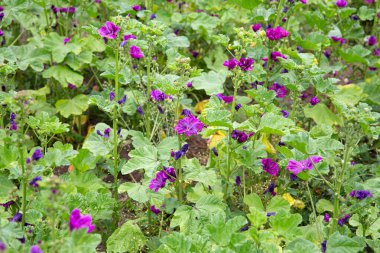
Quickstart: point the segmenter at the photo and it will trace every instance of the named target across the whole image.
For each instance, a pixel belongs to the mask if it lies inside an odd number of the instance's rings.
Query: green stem
[[[47,24],[49,28],[50,26],[50,20],[48,19],[48,15],[46,5],[45,0],[42,1],[44,11],[44,15],[46,20],[46,24]]]
[[[23,188],[22,195],[22,226],[23,230],[25,226],[26,212],[26,208],[27,188],[27,178],[25,164],[24,150],[23,146],[24,142],[24,110],[22,102],[21,103],[21,120],[19,146],[20,160],[22,171],[22,190]]]
[[[177,167],[178,183],[177,187],[178,195],[178,199],[180,203],[182,203],[183,197],[182,178],[182,167],[181,158],[177,160]],[[180,103],[179,96],[177,100],[176,111],[176,121],[178,121],[180,117]],[[177,135],[178,139],[178,150],[181,150],[181,136],[179,135]]]
[[[150,81],[151,77],[151,53],[150,49],[148,49],[147,72],[147,96],[150,97],[151,89],[151,85]],[[147,105],[147,111],[145,119],[146,119],[146,133],[148,138],[151,139],[151,131],[149,106],[149,102]]]
[[[308,194],[312,208],[313,212],[314,220],[315,221],[318,235],[318,240],[320,241],[322,240],[320,228],[318,224],[317,217],[316,209],[315,208],[314,203],[310,189],[308,183],[308,181],[306,181],[306,185],[308,193]]]
[[[281,13],[283,9],[282,7],[284,3],[284,0],[280,0],[279,4],[278,5],[276,17],[275,23],[274,27],[277,27],[278,26],[281,14]]]

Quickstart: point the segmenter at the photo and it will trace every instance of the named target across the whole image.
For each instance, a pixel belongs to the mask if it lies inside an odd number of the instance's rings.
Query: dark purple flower
[[[331,54],[331,52],[327,50],[326,50],[322,53],[328,58],[330,58]]]
[[[144,113],[141,106],[138,106],[137,111],[140,115],[144,115]]]
[[[340,219],[339,218],[338,223],[341,227],[342,226],[346,223],[347,223],[351,216],[349,213],[348,215],[346,215]]]
[[[312,106],[313,106],[319,103],[321,101],[318,99],[319,98],[315,96],[311,98],[310,103]]]
[[[352,160],[351,163],[352,166],[356,166],[354,165],[356,164],[354,160]]]
[[[18,212],[18,214],[17,212],[11,220],[11,222],[21,222],[22,220],[22,214]]]
[[[75,89],[78,87],[76,85],[69,83],[68,84],[68,88],[71,89]]]
[[[279,60],[278,59],[279,57],[285,59],[287,59],[287,57],[279,52],[277,51],[275,51],[271,53],[271,59],[275,61],[275,62]]]
[[[254,32],[258,32],[256,31],[260,30],[261,26],[262,28],[261,24],[258,23],[251,26],[251,27]]]
[[[296,181],[298,179],[297,175],[291,173],[290,176],[290,180],[292,181]]]
[[[244,227],[240,229],[240,232],[243,232],[248,230],[249,228],[248,224],[247,226],[246,224]]]
[[[72,41],[71,40],[71,37],[67,37],[63,39],[63,42],[65,46],[68,42]]]
[[[376,45],[377,41],[376,37],[374,36],[370,36],[368,39],[368,44],[369,46],[373,46]]]
[[[165,93],[158,89],[154,90],[153,89],[150,93],[150,97],[157,102],[164,101],[166,99],[170,98],[170,96],[167,96]]]
[[[286,19],[288,18],[284,17],[280,20],[284,23],[288,20]]]
[[[325,239],[321,244],[321,249],[322,253],[325,253],[327,248],[327,242]]]
[[[239,109],[243,106],[240,104],[236,104],[235,106],[235,110],[238,111],[239,111]]]
[[[289,32],[282,28],[282,27],[279,26],[275,28],[267,28],[266,33],[267,38],[270,40],[279,40],[288,36],[289,36]]]
[[[120,105],[121,105],[125,103],[127,98],[126,94],[125,96],[124,94],[123,97],[119,100],[116,102]]]
[[[156,175],[154,179],[152,179],[149,185],[149,187],[150,189],[155,191],[156,192],[160,189],[165,187],[166,181],[168,177],[165,171],[159,171]]]
[[[138,46],[132,45],[130,48],[130,49],[129,53],[132,58],[137,59],[143,58],[144,56],[143,52],[142,52]]]
[[[113,91],[112,90],[109,94],[109,100],[112,101],[114,100],[115,96],[115,92]]]
[[[363,1],[367,4],[374,4],[375,2],[375,0],[365,0]]]
[[[359,19],[358,15],[354,15],[354,14],[350,16],[350,19],[355,21],[359,20]]]
[[[365,199],[366,198],[373,197],[373,196],[371,192],[366,190],[354,190],[350,192],[350,196],[353,198],[355,197],[356,199],[361,200]]]
[[[141,6],[139,5],[136,5],[132,6],[132,9],[137,12],[138,11],[142,10]]]
[[[240,70],[247,71],[251,71],[252,69],[252,65],[254,62],[255,61],[251,58],[241,58],[238,63],[238,66],[242,69]]]
[[[188,82],[187,85],[188,88],[192,88],[193,86],[192,82]]]
[[[337,0],[335,3],[337,7],[342,8],[346,7],[348,4],[346,0]]]
[[[51,9],[55,15],[56,14],[57,14],[59,10],[59,8],[58,8],[53,5],[52,4]],[[57,15],[56,16],[57,18]]]
[[[288,11],[288,7],[284,7],[283,10],[284,13],[287,13]]]
[[[68,12],[68,8],[64,7],[62,7],[61,9],[60,7],[60,12],[63,13],[67,13]]]
[[[204,124],[195,117],[193,116],[189,116],[191,117],[186,117],[178,121],[177,125],[175,127],[175,131],[179,134],[184,134],[187,136],[195,135],[199,132],[201,132],[204,126]]]
[[[215,95],[220,99],[221,100],[222,100],[227,104],[231,103],[233,101],[234,97],[232,96],[225,96],[221,93]]]
[[[155,207],[155,205],[151,205],[150,208],[150,209],[153,213],[157,215],[157,213],[158,215],[161,211]]]
[[[4,6],[0,6],[0,12],[3,12],[4,10]]]
[[[4,243],[0,241],[0,252],[5,252],[6,248],[7,248],[5,244],[6,243]]]
[[[14,204],[16,203],[12,200],[5,203],[1,204],[0,205],[1,207],[2,205],[5,209],[5,211],[7,211],[9,207],[13,205]]]
[[[296,47],[297,52],[301,53],[302,51],[303,53],[303,48],[299,46]]]
[[[189,146],[188,144],[184,144],[181,149],[181,150],[174,152],[174,159],[177,160],[184,156],[185,155],[187,151]]]
[[[225,60],[223,65],[227,67],[228,67],[229,70],[231,70],[235,68],[238,64],[237,60],[235,58],[231,58],[233,59],[230,59],[226,61]]]
[[[152,15],[151,13],[150,20],[156,19],[157,15],[156,17],[156,14],[153,13]]]
[[[235,180],[236,185],[239,186],[241,185],[241,180],[240,176],[237,176]]]
[[[91,215],[81,215],[81,214],[80,210],[75,208],[76,209],[72,210],[70,217],[70,223],[69,221],[70,230],[77,230],[83,228],[87,228],[87,233],[90,233],[94,230],[95,226],[96,225],[92,224],[92,219]]]
[[[109,138],[110,137],[110,133],[111,129],[110,128],[106,128],[104,131],[104,135],[102,135],[106,138]]]
[[[331,39],[336,42],[340,42],[341,46],[342,45],[344,44],[346,40],[344,38],[335,36],[331,36]]]
[[[10,130],[15,131],[18,129],[17,125],[14,121],[12,122],[11,123]]]
[[[270,90],[272,90],[276,92],[276,97],[278,98],[282,98],[286,96],[287,94],[287,90],[283,85],[279,85],[281,84],[275,82],[275,83],[271,84],[273,85],[268,88]]]
[[[30,253],[43,253],[43,252],[38,245],[33,245],[30,249]]]
[[[31,160],[30,158],[26,158],[26,164],[30,164]]]
[[[0,28],[0,36],[1,38],[4,34],[4,33]]]
[[[231,133],[231,137],[236,140],[240,143],[242,143],[248,140],[248,138],[252,136],[253,134],[254,136],[254,133],[250,133],[248,134],[243,131],[235,130],[234,129]]]
[[[265,215],[267,215],[267,217],[275,216],[276,214],[276,212],[269,212]]]
[[[211,149],[214,154],[214,155],[218,157],[219,155],[215,147],[214,147]]]
[[[329,223],[330,219],[330,217],[328,213],[325,213],[324,216],[324,221],[327,223]]]
[[[0,14],[0,23],[2,21],[4,17],[4,13],[2,11]]]
[[[160,114],[164,114],[164,112],[163,108],[159,105],[157,105],[157,109],[158,109]]]
[[[123,36],[123,40],[126,41],[133,39],[134,39],[138,38],[133,34],[128,34]]]
[[[115,39],[117,36],[117,34],[120,29],[120,28],[113,23],[109,21],[106,21],[105,26],[103,26],[98,30],[98,34],[104,38]]]
[[[380,56],[380,48],[376,48],[375,50],[374,48],[373,55],[376,56]]]
[[[75,13],[76,9],[75,7],[71,6],[69,8],[69,13],[71,13],[71,14]]]
[[[281,110],[281,112],[284,118],[288,118],[289,115],[288,111],[285,110]]]
[[[277,176],[278,172],[279,172],[279,168],[277,163],[271,158],[265,158],[261,160],[262,165],[264,170],[268,173],[273,176]]]
[[[191,111],[187,109],[183,109],[183,112],[182,110],[181,115],[189,117],[189,116],[193,116],[192,115]]]
[[[191,53],[194,58],[197,58],[199,54],[199,52],[197,51],[192,51]]]
[[[170,182],[174,182],[176,178],[176,176],[175,169],[172,167],[164,167],[165,171],[168,176],[167,178]]]
[[[32,155],[32,159],[33,161],[37,161],[42,158],[43,155],[41,149],[39,149],[37,148]]]
[[[102,136],[103,136],[103,132],[102,134],[100,130],[98,130],[96,131],[97,135]]]
[[[306,100],[309,96],[311,94],[307,93],[309,92],[303,91],[301,94],[300,98],[303,100]]]
[[[41,181],[42,179],[42,177],[41,176],[37,176],[33,178],[29,183],[30,186],[37,188],[39,185],[38,186],[38,181]]]
[[[264,192],[264,194],[267,193],[271,193],[272,196],[276,196],[278,194],[275,192],[275,188],[276,186],[272,181],[271,183],[268,187]]]

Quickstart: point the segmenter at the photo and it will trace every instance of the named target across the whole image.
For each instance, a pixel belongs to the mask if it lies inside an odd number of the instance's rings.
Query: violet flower
[[[375,50],[374,48],[373,55],[376,56],[380,56],[380,48],[376,48]]]
[[[307,4],[307,0],[301,0],[299,1],[303,4]]]
[[[328,213],[325,213],[324,216],[324,221],[327,223],[329,223],[330,219],[330,217]]]
[[[225,60],[223,66],[229,67],[227,68],[230,70],[231,70],[235,68],[238,64],[237,60],[235,58],[231,58],[233,59],[230,59],[226,61]]]
[[[125,96],[124,94],[123,97],[119,100],[116,102],[120,105],[121,105],[125,103],[127,98],[126,94]]]
[[[296,175],[300,173],[305,170],[312,170],[313,168],[313,164],[321,162],[324,159],[320,156],[310,156],[308,159],[299,161],[293,160],[289,160],[287,167],[288,170],[292,173]]]
[[[152,20],[156,19],[157,15],[156,17],[156,14],[153,13],[152,15],[151,13],[150,20]]]
[[[130,49],[129,53],[132,58],[137,59],[143,58],[144,56],[143,52],[142,52],[138,46],[132,45],[130,48]]]
[[[368,44],[369,46],[373,46],[376,45],[377,41],[376,37],[374,36],[370,36],[368,39]]]
[[[43,157],[43,155],[41,149],[37,148],[33,153],[32,155],[32,159],[33,161],[37,161]]]
[[[104,136],[105,138],[109,138],[110,137],[110,133],[111,129],[110,128],[106,128],[104,131]]]
[[[65,46],[68,42],[72,41],[71,40],[71,37],[67,37],[63,39],[63,42]]]
[[[144,113],[141,106],[138,106],[137,110],[136,110],[140,115],[144,115]]]
[[[279,52],[277,51],[275,51],[271,53],[271,59],[275,61],[276,62],[277,62],[279,57],[285,59],[287,59],[287,57]]]
[[[252,69],[252,65],[254,62],[255,61],[251,58],[241,58],[238,63],[238,66],[242,69],[240,70],[247,71],[251,71]]]
[[[318,99],[319,98],[315,96],[310,99],[310,104],[313,106],[319,103],[321,101]]]
[[[342,8],[346,7],[348,4],[346,0],[337,0],[335,3],[337,7]]]
[[[80,210],[75,208],[76,209],[72,210],[70,217],[70,223],[69,221],[70,230],[76,230],[84,228],[87,228],[87,233],[91,233],[94,230],[95,226],[96,225],[92,224],[92,219],[91,215],[81,215],[81,214]]]
[[[5,252],[6,248],[7,248],[5,243],[4,243],[0,241],[0,252]]]
[[[267,38],[270,40],[279,40],[288,36],[289,36],[289,32],[282,28],[282,27],[279,26],[275,28],[267,28],[266,33]]]
[[[136,5],[132,6],[132,9],[137,12],[138,11],[142,10],[141,6],[139,5]]]
[[[268,89],[268,90],[272,90],[276,92],[276,97],[278,98],[282,98],[286,96],[287,94],[287,90],[284,86],[279,84],[279,83],[276,82],[272,84]]]
[[[181,115],[189,117],[189,116],[193,116],[192,115],[191,111],[187,109],[183,109],[181,113]]]
[[[237,176],[235,180],[236,185],[239,186],[241,185],[241,177],[239,176]]]
[[[235,105],[235,110],[238,111],[239,111],[242,106],[240,103]]]
[[[215,147],[214,147],[211,149],[214,154],[214,155],[218,157],[219,155]]]
[[[109,94],[109,100],[112,101],[115,99],[115,92],[113,91],[112,90]]]
[[[71,14],[75,13],[76,9],[75,7],[71,6],[69,8],[69,13],[71,13]]]
[[[192,88],[193,86],[192,82],[188,82],[187,85],[188,88]]]
[[[348,215],[346,215],[340,219],[338,221],[339,226],[343,226],[346,222],[347,223],[351,216],[349,213]]]
[[[254,32],[256,32],[261,29],[262,25],[261,27],[261,24],[258,23],[251,26],[251,27]]]
[[[98,30],[98,34],[104,38],[115,39],[117,36],[117,34],[120,29],[120,28],[113,23],[109,21],[106,21],[105,26],[103,26]]]
[[[137,39],[137,37],[133,34],[128,34],[123,36],[123,40],[126,41],[133,39]]]
[[[16,203],[12,200],[5,203],[1,204],[0,205],[1,207],[2,205],[5,209],[5,211],[7,211],[11,205],[12,207],[12,205]]]
[[[217,98],[218,96],[219,100],[223,100],[226,104],[228,104],[232,102],[233,102],[234,97],[232,96],[225,96],[221,93],[217,94],[216,95]]]
[[[281,110],[281,112],[284,118],[288,118],[289,115],[288,111],[285,110]]]
[[[187,143],[183,145],[181,149],[181,150],[174,152],[174,160],[178,160],[179,159],[185,155],[189,147],[189,143],[188,145]]]
[[[155,206],[156,205],[152,205],[151,204],[150,209],[153,213],[157,215],[158,214],[161,212],[159,208],[158,210]]]
[[[177,125],[175,127],[175,131],[179,134],[184,134],[188,137],[192,135],[195,135],[203,130],[204,124],[195,117],[193,116],[188,116],[190,117],[186,117],[178,121]]]
[[[324,240],[321,244],[321,249],[322,253],[325,253],[327,248],[327,240]]]
[[[342,45],[344,44],[346,40],[344,38],[335,36],[332,36],[331,39],[336,42],[340,42],[341,46]]]
[[[271,175],[276,177],[279,172],[279,168],[277,163],[271,158],[265,158],[261,160],[262,166],[263,166],[263,170],[270,174]]]
[[[276,196],[277,194],[275,190],[276,185],[272,182],[271,183],[268,187],[264,192],[264,194],[269,193],[273,196]]]
[[[30,252],[31,253],[43,253],[43,252],[38,245],[33,245],[32,247],[31,245]]]
[[[42,177],[41,176],[37,176],[33,178],[29,183],[29,185],[36,188],[39,187],[38,181],[41,181],[42,179]]]
[[[165,94],[165,93],[158,89],[154,90],[152,90],[150,94],[150,97],[157,102],[164,101],[166,99],[171,98],[171,97]]]
[[[248,140],[248,138],[254,135],[254,133],[252,132],[248,134],[243,131],[235,130],[234,129],[231,133],[231,138],[232,138],[236,140],[240,143],[242,143]]]
[[[76,89],[78,87],[76,85],[69,83],[68,84],[68,88],[74,90],[72,89]]]
[[[154,179],[152,179],[149,185],[149,187],[150,189],[155,191],[156,192],[160,189],[165,187],[166,181],[168,178],[167,173],[166,175],[165,171],[159,171],[156,175]]]
[[[353,198],[355,198],[359,200],[365,200],[363,199],[368,198],[373,197],[373,196],[371,192],[366,190],[354,190],[352,191],[351,191],[349,195]]]
[[[22,214],[18,212],[19,213],[16,213],[10,221],[13,222],[21,222],[22,220]]]

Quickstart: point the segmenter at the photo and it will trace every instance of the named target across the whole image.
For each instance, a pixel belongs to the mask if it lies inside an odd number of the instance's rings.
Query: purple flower
[[[258,23],[251,26],[251,27],[254,32],[256,32],[262,27],[261,24]]]
[[[299,1],[303,4],[307,4],[307,0],[301,0]]]
[[[188,82],[187,85],[188,88],[192,88],[193,86],[192,82]]]
[[[288,118],[289,115],[288,111],[285,110],[281,110],[281,112],[284,118]]]
[[[26,164],[30,164],[31,160],[30,158],[26,158]]]
[[[264,192],[264,194],[267,193],[271,193],[272,196],[276,196],[278,194],[275,192],[275,188],[276,186],[272,181],[271,183],[268,187]]]
[[[51,9],[55,15],[56,14],[57,14],[59,10],[59,8],[58,8],[53,5],[52,4]],[[56,16],[57,18],[57,15]]]
[[[39,246],[37,245],[33,245],[30,249],[30,253],[43,253]]]
[[[150,208],[150,209],[153,213],[157,215],[157,213],[158,215],[161,211],[155,207],[155,205],[151,205]]]
[[[354,165],[356,164],[354,160],[352,160],[351,163],[352,166],[356,166]]]
[[[140,11],[142,9],[140,5],[136,5],[132,6],[132,9],[137,12],[138,11]]]
[[[153,13],[152,15],[151,13],[150,20],[156,19],[156,14]]]
[[[22,220],[22,214],[18,212],[18,214],[17,212],[11,220],[11,222],[21,222]]]
[[[241,177],[239,176],[237,176],[235,180],[236,185],[239,186],[241,185]]]
[[[247,71],[251,71],[252,69],[252,65],[254,62],[255,61],[251,58],[241,58],[238,63],[238,66],[242,69],[240,70]]]
[[[361,200],[365,199],[366,198],[373,197],[373,196],[371,192],[366,190],[354,190],[350,192],[350,196],[353,198],[355,197],[356,199]]]
[[[127,98],[126,94],[125,96],[124,94],[123,97],[119,100],[116,102],[120,105],[121,105],[125,103]]]
[[[218,157],[219,155],[215,147],[214,147],[211,149],[214,154],[214,155]]]
[[[2,21],[4,17],[4,13],[2,11],[0,14],[0,23]]]
[[[4,10],[4,6],[0,6],[0,12],[3,12]]]
[[[102,135],[106,138],[109,138],[110,137],[110,133],[111,129],[110,128],[106,128],[104,131],[104,135]]]
[[[144,113],[141,106],[138,106],[137,111],[140,115],[144,115]]]
[[[297,175],[291,174],[290,175],[290,180],[292,181],[296,181],[298,179]]]
[[[4,33],[0,28],[0,36],[1,38],[4,34]]]
[[[275,216],[276,214],[276,212],[269,212],[265,215],[267,215],[267,217]]]
[[[165,94],[165,93],[158,89],[154,90],[152,90],[150,94],[150,97],[157,102],[164,101],[164,100],[169,98],[171,97]]]
[[[70,223],[69,221],[70,230],[77,230],[83,228],[87,228],[87,233],[91,233],[94,230],[95,226],[96,225],[92,224],[92,219],[91,215],[81,215],[81,214],[80,210],[75,208],[75,209],[72,210],[70,217]]]
[[[288,170],[292,173],[296,175],[300,173],[305,170],[309,170],[313,169],[313,164],[321,162],[323,159],[322,157],[318,156],[312,156],[308,158],[309,159],[299,161],[293,160],[289,160],[287,167]]]
[[[325,239],[321,244],[321,249],[322,253],[325,253],[327,248],[327,242]]]
[[[166,175],[165,171],[159,171],[156,175],[154,179],[152,179],[149,185],[149,187],[150,189],[155,191],[156,192],[160,189],[165,187],[166,181],[168,178],[167,173]]]
[[[310,99],[310,104],[313,106],[319,103],[321,101],[318,99],[319,98],[315,96]]]
[[[69,13],[71,13],[71,14],[75,13],[76,9],[75,7],[71,6],[69,8]]]
[[[188,144],[184,144],[181,149],[181,150],[174,152],[174,159],[177,160],[184,156],[185,155],[187,151],[189,146]]]
[[[340,219],[339,218],[338,223],[341,227],[342,226],[346,223],[347,223],[351,216],[349,213],[348,215],[346,215]]]
[[[273,176],[277,176],[278,172],[279,172],[279,168],[277,163],[271,158],[265,158],[261,160],[262,165],[264,170],[268,173]]]
[[[325,213],[324,216],[324,221],[327,223],[329,223],[330,219],[330,217],[328,213]]]
[[[71,89],[75,89],[78,87],[76,85],[69,83],[68,84],[68,88]]]
[[[192,115],[191,111],[187,109],[183,109],[183,112],[182,110],[181,115],[189,117],[189,116],[193,116]]]
[[[280,20],[284,23],[288,20],[286,19],[288,18],[284,17]]]
[[[348,4],[346,0],[337,0],[335,3],[337,7],[342,8],[346,7]]]
[[[60,12],[63,13],[64,13],[68,12],[68,8],[64,7],[62,7],[61,9],[60,7]]]
[[[157,105],[157,109],[158,109],[160,114],[164,114],[164,112],[163,108],[159,105]]]
[[[273,85],[269,87],[268,90],[272,90],[276,92],[276,97],[278,98],[282,98],[286,96],[287,94],[287,90],[284,86],[279,84],[279,83],[276,82],[272,84]]]
[[[123,40],[126,41],[133,39],[134,39],[138,38],[133,34],[128,34],[123,36]]]
[[[373,46],[376,45],[377,41],[376,37],[374,36],[370,36],[368,39],[368,44],[369,46]]]
[[[176,178],[176,176],[175,169],[172,167],[164,167],[165,171],[168,176],[167,178],[170,182],[174,182]]]
[[[203,130],[204,124],[195,117],[193,116],[188,116],[190,117],[186,117],[178,121],[177,125],[175,127],[175,131],[179,134],[184,134],[187,136],[195,135]]]
[[[115,96],[115,92],[113,91],[112,90],[109,94],[109,100],[112,101],[114,100]]]
[[[103,26],[98,30],[98,34],[104,38],[115,39],[117,36],[117,34],[120,29],[120,28],[113,23],[107,20],[105,26]]]
[[[376,48],[375,50],[374,48],[373,55],[376,56],[380,56],[380,48]]]
[[[71,40],[71,37],[67,37],[63,39],[63,42],[65,46],[68,42],[72,41]]]
[[[220,99],[221,100],[222,100],[227,104],[231,103],[233,101],[234,97],[232,96],[225,96],[221,93],[215,95]]]
[[[5,252],[6,248],[7,248],[5,244],[6,243],[4,243],[0,241],[0,252]]]
[[[235,58],[231,58],[233,59],[230,59],[226,61],[225,60],[223,66],[229,67],[227,68],[230,70],[231,70],[235,68],[238,64],[237,60]]]
[[[235,110],[238,111],[239,111],[242,106],[241,104],[236,104],[235,106]]]
[[[41,149],[39,149],[37,148],[32,155],[32,159],[33,161],[37,161],[43,157],[43,155]]]
[[[192,51],[191,53],[194,58],[198,57],[199,53],[198,51]]]
[[[39,185],[38,186],[38,181],[41,181],[42,180],[41,176],[37,176],[33,178],[29,183],[30,186],[37,188]]]
[[[275,61],[275,62],[279,60],[278,59],[279,57],[285,59],[287,59],[287,57],[279,52],[277,51],[275,51],[271,53],[271,59]]]
[[[15,121],[16,117],[15,113],[11,113],[10,116],[10,124],[11,122],[10,130],[12,131],[16,131],[18,129],[17,125]]]
[[[332,35],[331,39],[336,42],[340,42],[341,46],[342,45],[345,43],[345,39],[341,37],[333,36]]]
[[[288,36],[289,36],[289,32],[282,28],[282,27],[279,26],[275,28],[267,28],[266,33],[267,38],[270,40],[279,40]]]
[[[16,203],[12,200],[5,203],[1,204],[0,205],[1,207],[2,205],[5,209],[6,212],[10,206]]]
[[[252,136],[253,135],[255,134],[253,132],[248,134],[243,131],[235,130],[234,129],[231,133],[231,137],[236,140],[240,143],[242,143],[248,140],[248,138]]]
[[[375,3],[375,0],[365,0],[363,1],[367,4],[371,4]]]
[[[139,59],[144,57],[144,55],[138,46],[132,45],[130,48],[130,49],[129,53],[131,57],[135,59]]]

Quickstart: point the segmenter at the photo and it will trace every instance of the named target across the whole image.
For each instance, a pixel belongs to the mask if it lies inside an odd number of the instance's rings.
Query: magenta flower
[[[279,172],[279,167],[277,163],[271,158],[265,158],[261,160],[262,165],[264,170],[268,173],[273,176],[277,176],[277,175]]]
[[[282,27],[279,26],[275,28],[267,28],[266,33],[267,38],[270,40],[279,40],[288,36],[289,36],[289,32],[282,28]]]
[[[132,6],[132,9],[137,12],[138,11],[140,11],[142,9],[140,5],[136,5]]]
[[[131,39],[136,39],[137,37],[133,34],[126,34],[128,35],[124,35],[123,40],[126,41],[127,41]]]
[[[156,205],[151,205],[150,209],[153,213],[157,215],[158,214],[161,212],[159,208],[158,210],[155,206]]]
[[[240,70],[247,71],[251,71],[252,69],[252,65],[254,62],[255,61],[251,58],[241,58],[238,63],[238,66],[242,69]]]
[[[133,45],[130,47],[130,51],[129,52],[131,57],[135,59],[139,59],[144,57],[144,55],[138,46]]]
[[[375,2],[375,0],[365,0],[363,1],[367,4],[374,4]]]
[[[368,39],[368,44],[369,46],[373,46],[376,45],[377,41],[376,37],[374,36],[370,36]]]
[[[149,185],[149,188],[154,191],[156,192],[160,189],[165,187],[166,181],[168,178],[167,173],[166,175],[165,171],[159,171],[154,179],[152,179]]]
[[[279,57],[285,59],[287,59],[287,57],[279,52],[277,51],[275,51],[271,53],[271,59],[275,61],[279,61],[278,60]]]
[[[4,36],[4,32],[0,29],[0,37]]]
[[[165,94],[165,93],[158,89],[154,90],[152,90],[150,94],[150,97],[156,101],[157,102],[164,101],[165,99],[169,99],[172,97]]]
[[[380,56],[380,48],[376,48],[375,50],[374,48],[373,55],[376,56]]]
[[[336,42],[340,42],[341,46],[342,45],[344,44],[346,40],[344,38],[335,36],[332,36],[331,39]]]
[[[310,104],[313,106],[319,103],[321,101],[318,99],[319,98],[315,96],[310,99]]]
[[[5,252],[6,248],[7,250],[6,244],[0,241],[0,252]]]
[[[242,143],[248,140],[248,138],[254,135],[254,132],[248,133],[248,134],[243,131],[235,130],[234,129],[231,133],[231,138],[236,140],[240,143]]]
[[[329,223],[330,219],[330,217],[328,213],[325,213],[324,216],[324,221],[327,223]]]
[[[81,215],[80,210],[75,208],[75,209],[72,210],[70,217],[70,223],[69,221],[70,230],[77,230],[83,228],[87,228],[87,233],[90,233],[94,230],[95,226],[96,225],[92,224],[92,219],[91,215]]]
[[[30,253],[43,253],[39,246],[37,245],[33,245],[30,249]]]
[[[346,0],[337,0],[335,3],[337,7],[342,8],[346,7],[348,4]]]
[[[174,182],[176,178],[176,176],[175,169],[172,167],[164,167],[166,175],[167,175],[167,179],[171,182]]]
[[[65,45],[69,42],[71,41],[71,37],[68,37],[63,39],[64,45]]]
[[[299,1],[303,4],[307,4],[307,0],[301,0]]]
[[[261,24],[257,23],[257,24],[252,25],[252,27],[251,27],[254,32],[256,32],[262,27]]]
[[[320,156],[310,156],[308,159],[299,161],[293,160],[289,160],[287,167],[288,170],[292,173],[296,175],[300,173],[305,170],[309,170],[313,169],[313,164],[321,162],[324,159]]]
[[[351,216],[349,213],[348,215],[346,215],[340,219],[339,218],[338,223],[341,227],[342,226],[346,223],[347,223]]]
[[[109,21],[107,21],[104,27],[103,25],[98,31],[98,34],[104,38],[115,39],[117,36],[118,31],[121,29],[113,23]]]
[[[237,60],[235,58],[231,58],[233,59],[230,59],[226,61],[225,60],[223,66],[229,67],[227,68],[230,70],[231,70],[235,68],[238,64]]]
[[[276,92],[276,97],[278,98],[282,98],[286,96],[287,94],[287,90],[284,86],[279,84],[279,83],[276,82],[272,84],[273,85],[269,87],[268,90],[272,90]]]
[[[195,117],[191,115],[191,116],[183,118],[184,119],[179,120],[176,126],[175,127],[175,131],[179,134],[184,134],[187,136],[195,135],[203,130],[204,124],[199,120]]]
[[[69,13],[73,14],[74,12],[75,14],[76,8],[72,6],[70,7],[69,8]]]
[[[284,118],[288,118],[289,114],[289,112],[285,110],[281,110],[281,112]]]
[[[231,103],[233,101],[234,97],[232,96],[225,96],[221,93],[217,94],[216,93],[216,97],[217,97],[221,100],[222,100],[227,104]]]

